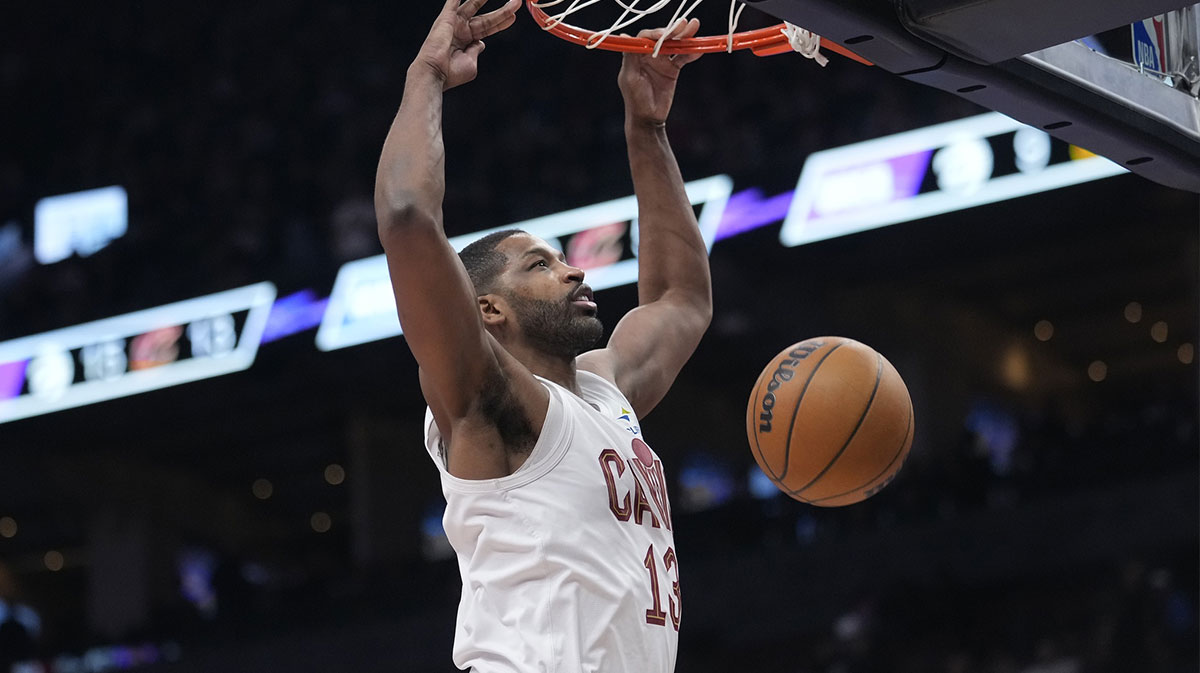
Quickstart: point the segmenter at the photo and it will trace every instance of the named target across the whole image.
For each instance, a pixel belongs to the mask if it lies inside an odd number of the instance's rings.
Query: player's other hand
[[[517,11],[521,5],[521,0],[508,0],[502,7],[480,15],[476,15],[487,0],[446,0],[412,66],[426,68],[442,81],[444,90],[469,82],[476,77],[478,70],[478,57],[484,48],[483,39],[502,31],[514,23]]]
[[[624,98],[628,122],[640,123],[664,124],[672,105],[676,82],[680,71],[683,67],[699,58],[701,54],[658,55],[626,53],[624,57],[618,79],[618,84]],[[695,18],[686,21],[680,20],[672,27],[669,38],[689,38],[695,36],[699,29],[699,21]],[[657,41],[667,28],[641,30],[637,36]]]

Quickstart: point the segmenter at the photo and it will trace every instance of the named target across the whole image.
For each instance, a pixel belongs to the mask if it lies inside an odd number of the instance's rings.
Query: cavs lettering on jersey
[[[629,403],[612,383],[582,370],[577,375],[582,398],[545,379],[550,399],[545,423],[529,459],[512,475],[499,479],[474,481],[456,478],[448,473],[438,451],[440,436],[430,413],[426,418],[426,447],[439,469],[447,506],[443,523],[458,560],[463,583],[452,659],[457,666],[480,673],[662,673],[674,670],[681,608],[678,567],[662,463],[643,439]]]

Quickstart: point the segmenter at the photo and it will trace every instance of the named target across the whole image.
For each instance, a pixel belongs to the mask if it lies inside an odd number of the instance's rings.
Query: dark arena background
[[[677,671],[775,673],[1195,673],[1198,662],[1198,196],[1153,181],[967,100],[831,54],[827,69],[798,56],[708,55],[683,72],[668,131],[711,247],[716,316],[696,355],[642,430],[667,465],[685,604]],[[372,196],[377,155],[400,100],[405,72],[440,4],[435,1],[345,5],[267,2],[16,4],[5,7],[0,53],[0,673],[448,671],[460,579],[440,523],[444,500],[421,438],[423,411],[415,363],[397,328],[376,237]],[[574,47],[542,33],[522,10],[515,27],[489,40],[478,80],[446,95],[447,233],[453,237],[531,221],[606,285],[596,296],[607,326],[634,305],[631,186],[623,143],[617,55]],[[758,472],[746,442],[744,408],[759,370],[786,345],[822,334],[852,337],[883,352],[903,376],[912,395],[917,426],[911,456],[894,483],[862,504],[823,510],[785,498]],[[1092,47],[1130,59],[1130,26],[1091,37]]]

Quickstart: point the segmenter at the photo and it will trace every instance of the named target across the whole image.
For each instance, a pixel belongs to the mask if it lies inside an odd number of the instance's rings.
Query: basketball
[[[914,418],[908,388],[890,362],[869,346],[844,337],[817,337],[793,344],[774,357],[758,377],[747,406],[746,425],[751,450],[760,468],[782,492],[802,502],[827,507],[850,505],[872,496],[893,480],[907,457],[914,437]]]

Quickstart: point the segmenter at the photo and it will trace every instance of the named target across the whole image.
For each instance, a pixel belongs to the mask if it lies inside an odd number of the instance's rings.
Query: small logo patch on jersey
[[[654,467],[654,457],[649,447],[645,442],[638,438],[632,439],[632,447],[635,454],[645,467]]]
[[[633,421],[632,411],[622,407],[621,409],[622,415],[618,416],[618,420],[623,422],[627,431],[636,436],[640,434],[640,426]]]

